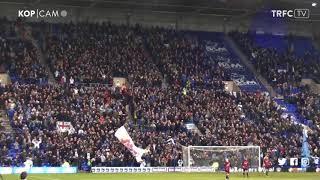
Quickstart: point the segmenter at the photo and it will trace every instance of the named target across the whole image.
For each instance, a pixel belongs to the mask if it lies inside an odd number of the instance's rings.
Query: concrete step
[[[2,124],[3,127],[7,129],[11,129],[12,128],[11,125],[4,125]]]
[[[49,67],[49,65],[46,60],[46,56],[40,47],[38,42],[34,39],[32,37],[31,41],[34,46],[37,50],[37,55],[41,63],[45,68],[46,70],[49,74],[48,80],[50,84],[53,83],[53,84],[55,83],[55,79],[53,75],[53,73]]]
[[[0,121],[1,125],[3,128],[2,127],[1,132],[11,133],[13,132],[10,122],[8,118],[5,110],[0,110]]]
[[[0,122],[3,126],[7,126],[5,125],[10,126],[11,125],[9,121],[4,120],[0,121]]]
[[[0,113],[0,118],[6,118],[7,116],[7,114],[5,113]]]
[[[5,118],[1,118],[0,121],[0,122],[8,124],[10,124],[10,122],[8,118],[6,116]]]
[[[12,134],[13,132],[13,130],[1,130],[0,132],[7,134]]]

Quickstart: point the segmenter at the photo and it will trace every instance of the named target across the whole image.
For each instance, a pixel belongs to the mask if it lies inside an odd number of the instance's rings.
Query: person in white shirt
[[[79,157],[77,149],[75,149],[74,156],[74,158],[78,159],[77,158]]]
[[[24,163],[25,170],[26,172],[32,168],[33,166],[33,162],[31,158],[27,158],[27,159]]]
[[[140,163],[140,167],[146,167],[146,162],[144,160]]]
[[[9,105],[10,109],[14,109],[16,105],[15,104],[10,98],[9,102],[10,100],[10,107]]]
[[[68,135],[74,134],[75,132],[75,130],[72,125],[71,127],[68,131]]]
[[[40,145],[42,141],[41,138],[38,140],[36,138],[32,140],[32,142],[35,148],[38,149],[40,148]]]
[[[73,90],[75,95],[77,95],[79,91],[77,88],[74,88]]]
[[[56,70],[55,73],[55,74],[56,79],[59,75],[59,71]]]
[[[104,154],[101,154],[100,159],[102,164],[104,164],[106,162],[106,158]]]
[[[61,167],[66,168],[70,167],[69,161],[68,163],[65,159],[64,162],[61,166]]]
[[[84,134],[84,131],[81,129],[79,129],[78,132],[78,134]]]
[[[72,76],[69,80],[70,85],[73,85],[74,84],[74,80]]]
[[[87,154],[87,160],[90,160],[90,156],[91,158],[89,151]]]

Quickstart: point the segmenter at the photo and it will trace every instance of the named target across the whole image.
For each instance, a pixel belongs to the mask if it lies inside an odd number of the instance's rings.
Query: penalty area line
[[[57,178],[44,177],[30,176],[29,175],[30,178],[40,180],[45,180],[43,179],[48,180],[61,180]]]

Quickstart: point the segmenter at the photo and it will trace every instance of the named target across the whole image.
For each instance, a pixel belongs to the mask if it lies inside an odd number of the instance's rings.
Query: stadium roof
[[[196,13],[208,15],[223,16],[244,16],[249,15],[265,7],[281,9],[304,8],[311,9],[312,20],[320,20],[320,9],[312,6],[312,2],[316,2],[320,5],[320,0],[0,0],[0,4],[19,4],[27,6],[35,6],[42,5],[46,6],[86,8],[102,8],[119,9],[129,11],[148,11],[164,13]]]

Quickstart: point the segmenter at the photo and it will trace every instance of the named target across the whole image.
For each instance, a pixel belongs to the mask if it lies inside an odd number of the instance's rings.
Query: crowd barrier
[[[209,172],[224,172],[221,170],[217,170],[217,171],[210,167],[92,167],[91,170],[92,173],[102,174],[105,173],[162,173],[179,172],[186,173],[190,172],[194,173]],[[320,168],[314,168],[310,169],[306,168],[283,168],[277,167],[279,168],[271,168],[270,171],[273,172],[320,172]],[[262,168],[251,168],[250,167],[249,172],[262,172],[265,170]],[[242,172],[242,169],[232,168],[231,171],[233,173]]]
[[[191,168],[185,167],[92,167],[91,170],[92,173],[157,173],[176,172],[213,172],[214,170],[210,167],[189,167]]]
[[[0,174],[18,174],[24,171],[28,172],[30,174],[66,174],[77,173],[77,167],[34,167],[27,169],[24,167],[0,167]]]
[[[91,170],[92,173],[158,173],[177,172],[215,172],[219,170],[216,170],[211,167],[92,167]],[[256,168],[252,168],[248,170],[251,172],[257,172],[262,171],[262,169]],[[232,167],[231,172],[242,172],[242,169],[233,168]]]
[[[179,172],[186,173],[191,172],[195,173],[208,172],[217,172],[213,168],[209,167],[92,167],[91,170],[92,173],[149,173],[162,173]],[[0,174],[18,174],[26,170],[30,174],[70,174],[77,173],[78,171],[77,167],[71,167],[67,168],[59,167],[34,167],[27,170],[22,167],[0,167]],[[273,168],[269,170],[272,172],[320,172],[320,168],[310,168],[312,169],[304,168],[281,168]],[[261,172],[264,170],[261,168],[252,168],[248,170],[251,172]],[[231,172],[242,172],[242,169],[237,169],[233,168]]]

